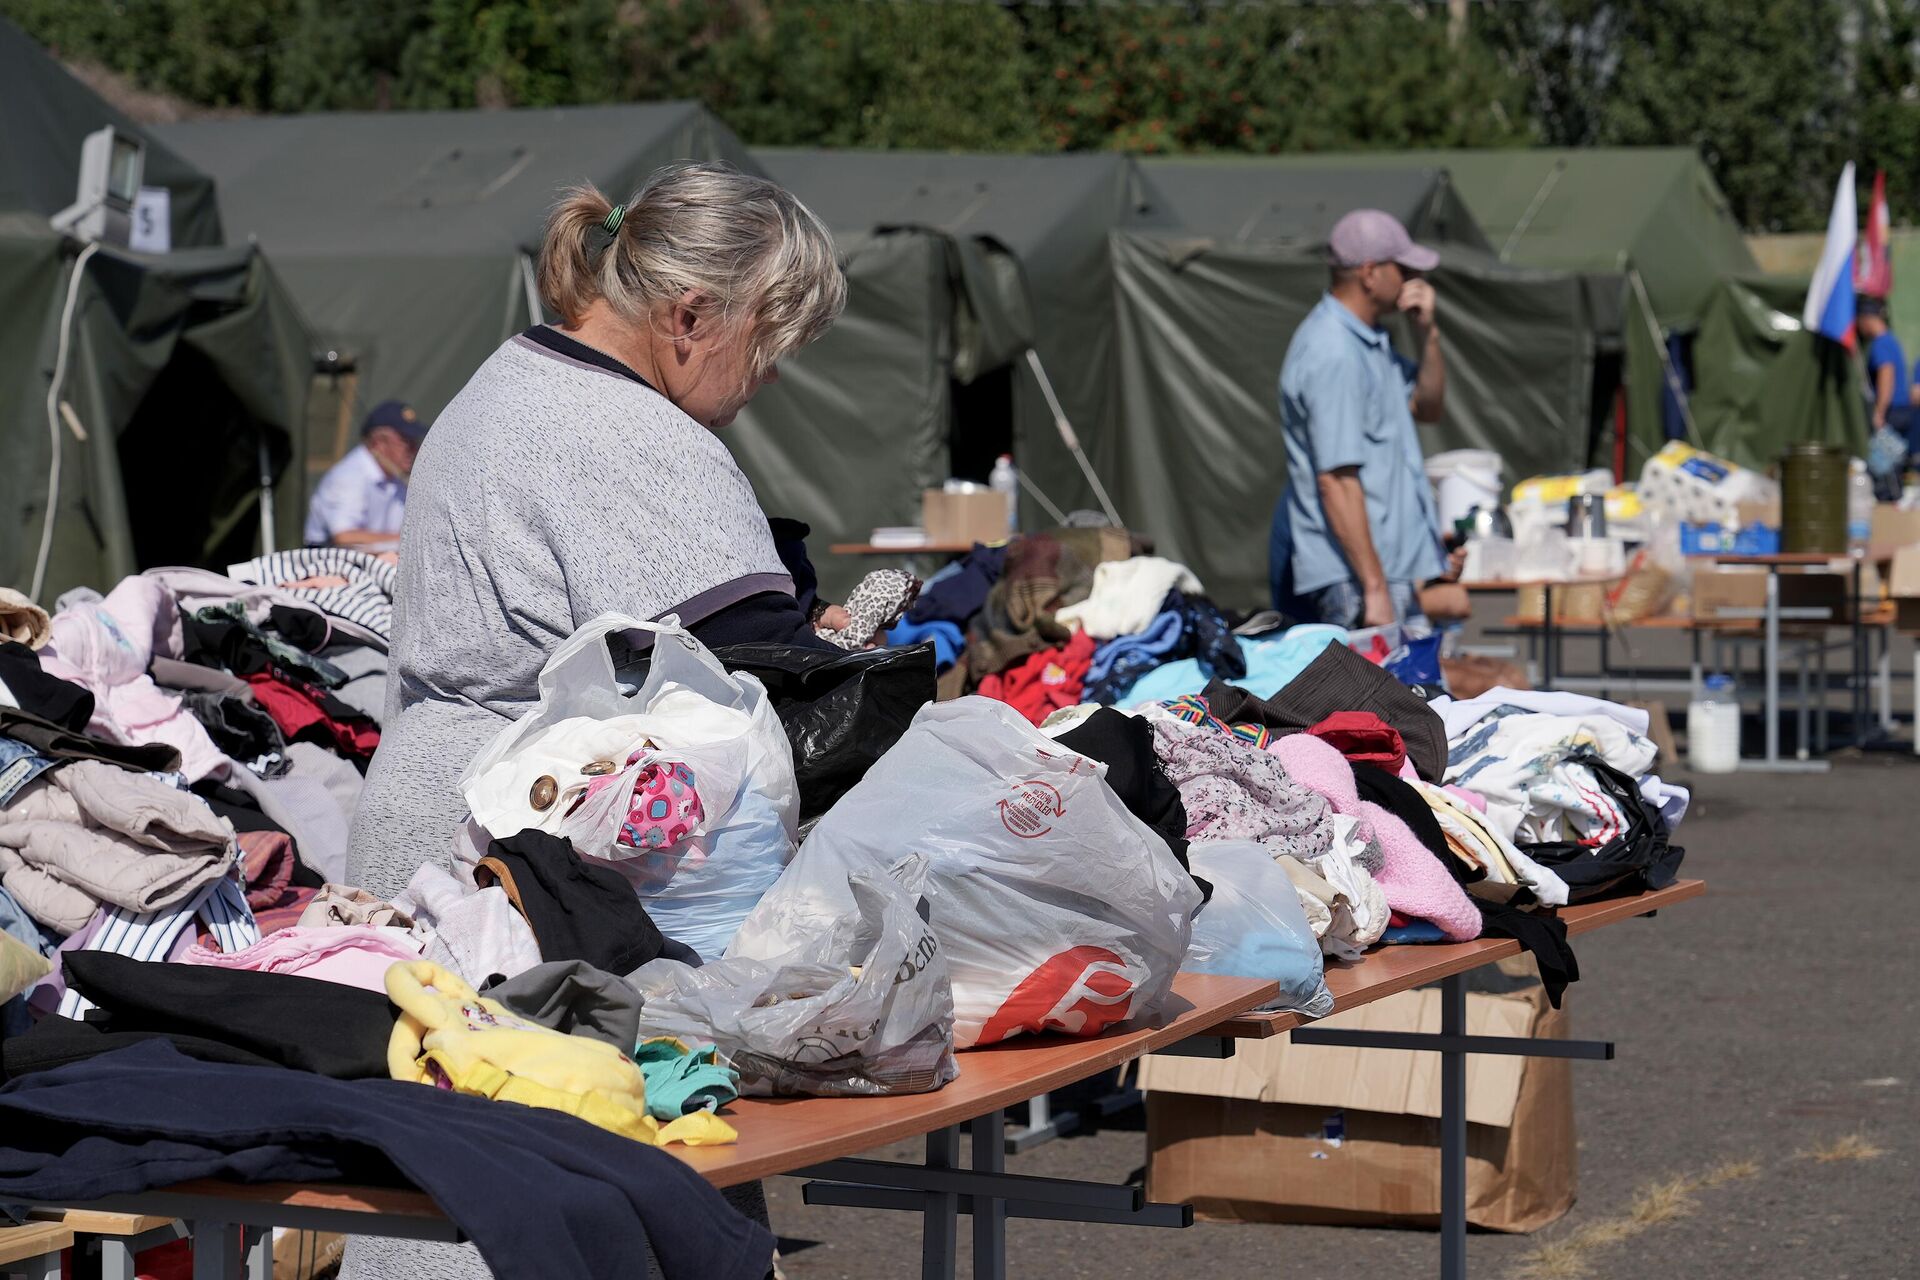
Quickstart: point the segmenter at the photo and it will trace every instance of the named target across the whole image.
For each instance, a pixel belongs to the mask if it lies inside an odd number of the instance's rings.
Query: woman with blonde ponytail
[[[820,646],[750,485],[717,435],[778,372],[778,362],[820,336],[842,311],[846,286],[828,231],[795,197],[771,182],[716,163],[666,168],[618,205],[589,185],[567,190],[549,215],[538,268],[539,292],[553,323],[536,325],[499,347],[439,416],[414,465],[403,524],[383,740],[370,766],[353,826],[347,871],[350,882],[390,899],[428,862],[449,866],[465,806],[457,782],[480,748],[537,702],[536,678],[553,649],[585,622],[609,610],[647,619],[673,614],[709,645],[765,639]],[[470,1248],[355,1240],[343,1274],[363,1280],[429,1280],[486,1273]]]

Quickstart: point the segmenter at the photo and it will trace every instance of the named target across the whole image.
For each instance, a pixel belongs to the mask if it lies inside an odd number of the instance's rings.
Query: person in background
[[[310,546],[330,546],[386,552],[395,548],[404,513],[409,479],[428,426],[409,405],[391,399],[376,406],[361,425],[362,440],[326,473],[312,495],[305,528],[305,542]]]
[[[1908,369],[1901,343],[1890,327],[1885,299],[1868,296],[1859,299],[1855,322],[1868,374],[1871,400],[1870,425],[1875,430],[1885,427],[1904,433],[1911,414],[1911,395]]]
[[[1857,304],[1855,325],[1868,376],[1870,439],[1867,461],[1877,500],[1892,501],[1899,496],[1902,474],[1917,442],[1909,434],[1915,416],[1910,403],[1911,393],[1904,351],[1889,322],[1885,299],[1864,295]]]
[[[1434,507],[1414,423],[1440,420],[1446,379],[1433,289],[1422,275],[1439,263],[1437,252],[1413,242],[1398,220],[1381,210],[1361,209],[1340,218],[1329,236],[1330,288],[1292,337],[1279,378],[1281,420],[1291,482],[1275,519],[1297,615],[1303,620],[1369,627],[1422,618],[1417,587],[1445,572]],[[1417,365],[1395,354],[1381,323],[1397,310],[1408,314],[1421,355]]]

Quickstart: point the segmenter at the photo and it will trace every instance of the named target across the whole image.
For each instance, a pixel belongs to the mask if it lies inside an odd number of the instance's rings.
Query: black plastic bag
[[[792,747],[800,797],[800,818],[802,823],[827,811],[898,741],[921,706],[934,700],[936,693],[935,651],[930,643],[904,648],[832,652],[778,643],[753,643],[718,647],[712,651],[730,671],[753,673],[766,687]]]

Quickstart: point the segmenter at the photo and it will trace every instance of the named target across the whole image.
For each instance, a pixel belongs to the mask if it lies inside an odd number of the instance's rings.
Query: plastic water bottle
[[[1002,454],[998,458],[989,478],[989,487],[993,492],[1005,494],[1008,511],[1008,530],[1011,535],[1019,531],[1018,506],[1019,478],[1011,454]]]
[[[1848,536],[1850,555],[1861,558],[1866,555],[1871,534],[1871,525],[1875,503],[1872,482],[1864,459],[1853,458],[1850,466],[1848,496]]]
[[[1689,765],[1694,771],[1709,774],[1725,774],[1737,771],[1740,759],[1741,711],[1732,676],[1715,673],[1704,678],[1702,695],[1689,703],[1687,724]]]

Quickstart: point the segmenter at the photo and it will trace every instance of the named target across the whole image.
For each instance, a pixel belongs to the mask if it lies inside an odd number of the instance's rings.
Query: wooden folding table
[[[923,1215],[922,1276],[954,1276],[959,1216],[973,1218],[975,1277],[1006,1276],[1006,1220],[1011,1217],[1174,1227],[1191,1225],[1190,1206],[1148,1204],[1137,1187],[1007,1174],[1004,1170],[1004,1109],[1151,1052],[1176,1050],[1181,1043],[1277,997],[1276,982],[1183,973],[1177,976],[1168,1008],[1155,1025],[1088,1039],[1030,1037],[960,1054],[961,1077],[934,1093],[876,1098],[741,1099],[726,1113],[741,1135],[737,1144],[707,1148],[665,1147],[720,1188],[783,1174],[809,1178],[808,1202],[902,1209]],[[200,1179],[158,1190],[112,1197],[81,1207],[185,1220],[195,1236],[195,1280],[269,1280],[272,1226],[453,1243],[465,1238],[424,1193],[413,1190],[315,1184],[244,1184]],[[924,1134],[926,1163],[917,1165],[852,1158],[859,1152]],[[972,1166],[958,1167],[961,1124],[972,1122]]]

